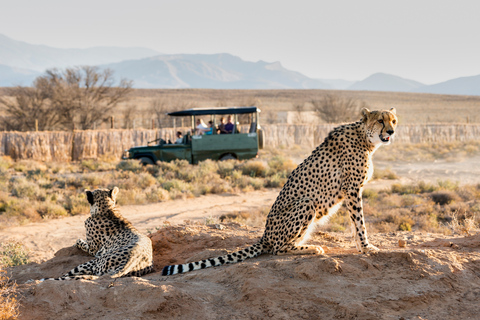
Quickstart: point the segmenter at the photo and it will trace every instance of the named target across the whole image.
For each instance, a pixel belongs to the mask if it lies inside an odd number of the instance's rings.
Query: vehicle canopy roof
[[[254,106],[248,107],[241,107],[219,108],[195,108],[179,111],[167,113],[170,116],[187,116],[208,115],[218,115],[239,114],[243,114],[259,112],[262,110]]]

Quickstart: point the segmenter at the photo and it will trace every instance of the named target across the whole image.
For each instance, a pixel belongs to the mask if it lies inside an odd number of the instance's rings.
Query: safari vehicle
[[[260,110],[256,107],[246,107],[216,108],[209,109],[197,108],[168,113],[169,116],[176,117],[186,117],[192,128],[183,131],[183,140],[181,144],[175,144],[169,143],[164,139],[160,139],[150,142],[145,146],[133,147],[125,151],[123,159],[138,159],[144,164],[153,164],[159,161],[171,161],[177,159],[184,159],[194,164],[207,159],[219,160],[236,159],[240,160],[253,158],[257,156],[259,148],[263,148],[263,132],[259,124],[259,114]],[[234,125],[231,133],[219,133],[217,127],[220,123],[220,117],[228,118],[226,116],[231,116]],[[197,134],[196,127],[197,119],[207,120],[205,122],[213,121],[212,134]]]

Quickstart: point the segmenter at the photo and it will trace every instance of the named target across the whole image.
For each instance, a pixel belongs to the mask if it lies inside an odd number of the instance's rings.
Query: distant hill
[[[425,85],[421,83],[413,80],[406,79],[393,75],[382,73],[376,73],[372,75],[361,81],[356,82],[347,88],[349,90],[374,91],[384,91],[405,92],[409,92]]]
[[[42,45],[34,45],[19,41],[14,40],[4,35],[0,34],[0,64],[12,67],[32,70],[42,72],[49,68],[61,68],[78,65],[95,65],[122,61],[129,59],[138,59],[159,54],[157,51],[145,48],[96,47],[84,49],[62,49],[50,47]]]
[[[476,75],[478,76],[463,77],[450,80],[437,84],[424,86],[412,91],[419,92],[439,94],[469,95],[480,95],[480,75]]]
[[[134,86],[138,88],[204,88],[227,89],[318,89],[329,89],[333,87],[320,80],[312,79],[298,72],[285,69],[279,62],[270,63],[262,61],[254,62],[248,62],[230,54],[223,53],[221,54],[192,54],[160,55],[153,57],[110,64],[99,66],[114,70],[116,76],[130,79],[134,81]]]
[[[341,90],[345,90],[355,83],[356,83],[356,81],[352,81],[340,79],[318,79],[321,81],[331,86],[333,90],[334,89]]]
[[[4,65],[0,65],[0,87],[15,86],[19,85],[24,86],[30,86],[34,80],[40,73],[32,70],[17,68]]]

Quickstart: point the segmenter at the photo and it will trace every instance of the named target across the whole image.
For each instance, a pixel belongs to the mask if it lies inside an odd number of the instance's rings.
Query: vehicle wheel
[[[257,131],[258,139],[258,145],[259,149],[263,149],[264,147],[264,131],[262,129],[258,129]]]
[[[224,155],[218,160],[223,161],[235,159],[237,158],[233,155],[231,154],[228,154]]]
[[[154,163],[152,159],[148,157],[141,157],[137,159],[140,160],[141,164],[144,165],[153,165]]]

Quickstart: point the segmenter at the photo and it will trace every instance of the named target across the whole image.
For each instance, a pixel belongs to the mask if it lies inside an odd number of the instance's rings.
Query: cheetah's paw
[[[370,244],[366,245],[368,246],[362,247],[361,251],[363,254],[372,253],[376,253],[380,251],[376,246]]]

